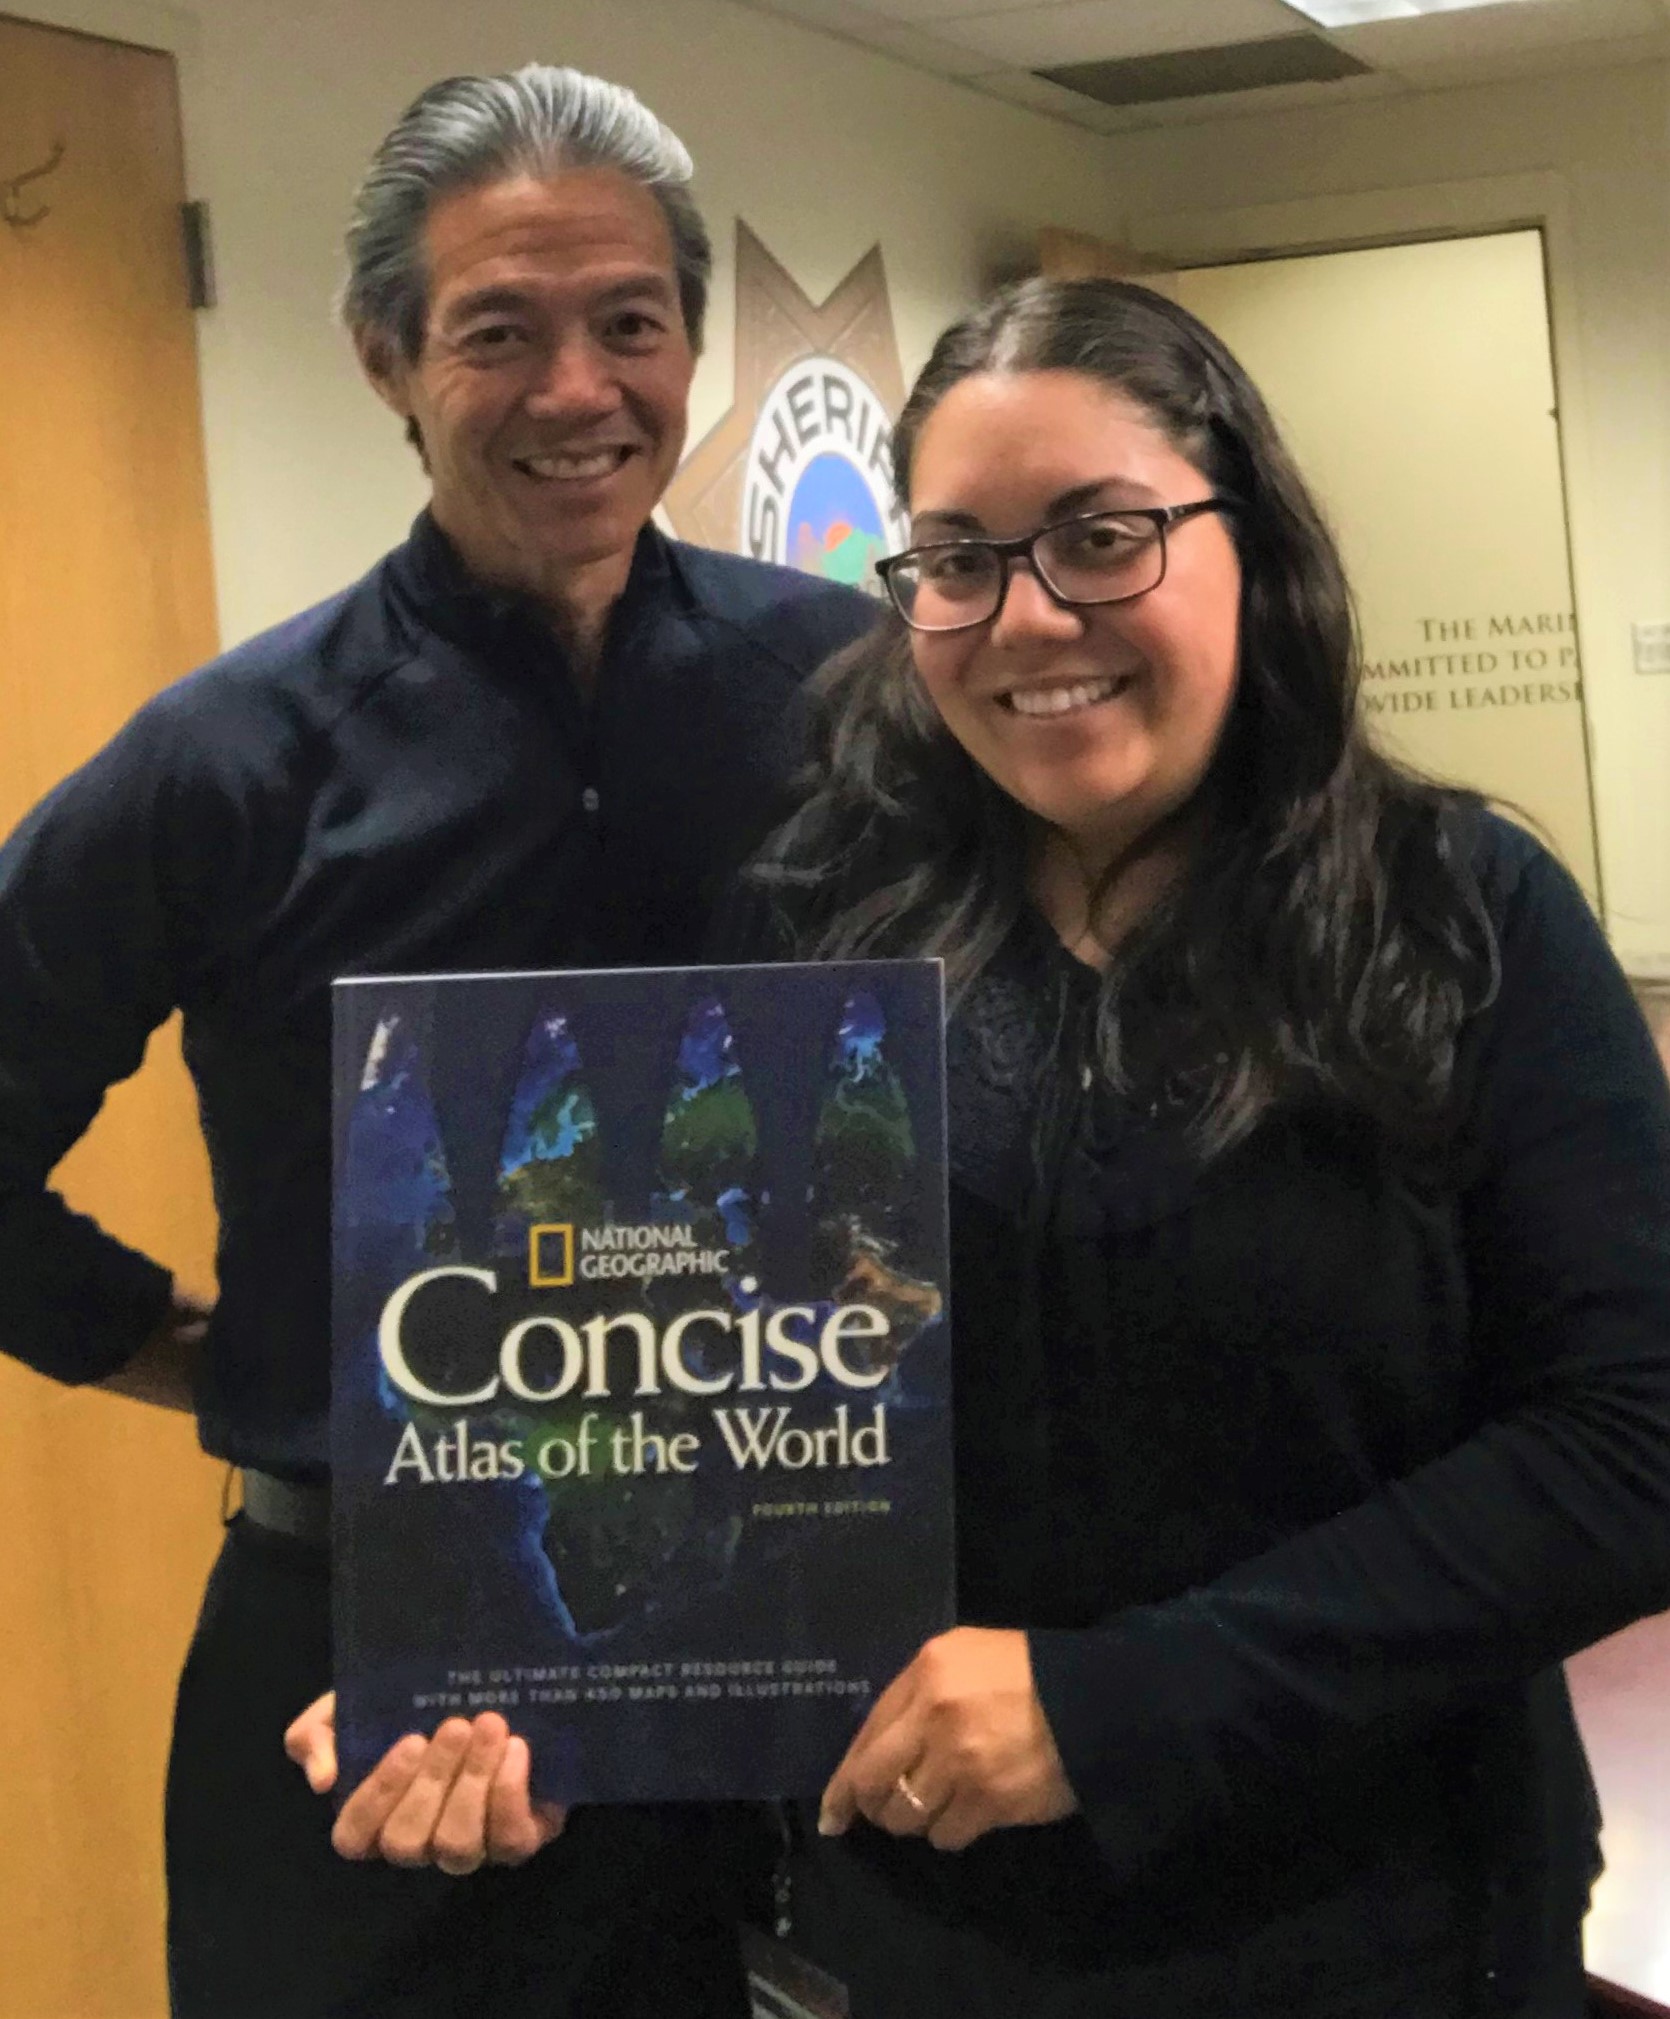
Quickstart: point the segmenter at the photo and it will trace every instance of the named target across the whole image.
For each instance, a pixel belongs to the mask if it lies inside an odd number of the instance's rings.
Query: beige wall
[[[1630,623],[1670,620],[1670,67],[1663,64],[1381,101],[1116,138],[1108,142],[1108,168],[1131,242],[1209,260],[1213,255],[1538,221],[1548,224],[1550,294],[1602,869],[1609,931],[1629,967],[1670,975],[1670,677],[1634,673]]]
[[[190,185],[213,209],[221,304],[200,323],[214,538],[224,634],[230,642],[333,590],[399,537],[423,494],[415,465],[393,422],[361,386],[329,314],[347,200],[371,147],[416,90],[439,76],[541,59],[572,63],[630,83],[690,144],[719,259],[708,350],[694,391],[692,441],[730,407],[734,218],[739,212],[814,299],[822,299],[872,244],[881,241],[907,377],[943,323],[969,303],[1001,262],[1013,267],[1044,220],[1106,229],[1109,207],[1100,140],[721,0],[296,0],[202,0],[188,12],[137,0],[5,0],[23,14],[173,47],[180,54]]]

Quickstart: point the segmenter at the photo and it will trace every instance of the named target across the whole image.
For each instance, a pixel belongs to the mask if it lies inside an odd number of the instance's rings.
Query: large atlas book
[[[333,1408],[334,1639],[342,1784],[351,1788],[401,1734],[494,1707],[531,1743],[535,1793],[563,1802],[780,1796],[818,1791],[879,1690],[952,1615],[951,1451],[941,976],[934,962],[348,979],[334,989]]]

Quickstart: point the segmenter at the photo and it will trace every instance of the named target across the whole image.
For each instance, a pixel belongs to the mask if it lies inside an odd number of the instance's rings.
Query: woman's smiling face
[[[977,628],[950,634],[911,633],[916,666],[949,732],[1007,794],[1067,837],[1090,865],[1110,863],[1191,798],[1210,765],[1236,691],[1241,570],[1222,514],[1204,513],[1170,529],[1162,584],[1128,604],[1068,610],[1053,601],[1024,563],[1014,564],[999,615]],[[1076,514],[1189,503],[1210,496],[1212,487],[1136,402],[1099,379],[1070,370],[975,374],[957,384],[930,414],[917,440],[911,475],[913,541],[919,543],[973,535],[1014,538]]]

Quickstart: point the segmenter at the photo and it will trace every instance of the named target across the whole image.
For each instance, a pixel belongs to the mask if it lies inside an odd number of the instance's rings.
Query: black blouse
[[[836,1897],[868,1898],[863,1935],[836,1961],[889,1987],[878,2012],[1416,2012],[1427,1987],[1439,2011],[1572,2012],[1575,1935],[1597,1859],[1591,1792],[1557,1663],[1579,1647],[1670,1601],[1670,1106],[1663,1073],[1622,975],[1571,878],[1518,828],[1478,816],[1479,875],[1500,938],[1501,988],[1464,1034],[1450,1143],[1423,1165],[1340,1117],[1278,1114],[1200,1173],[1164,1098],[1121,1103],[1096,1088],[1076,1040],[1095,980],[1036,923],[1020,930],[955,1015],[949,1035],[960,1617],[1028,1629],[1036,1686],[1083,1813],[1052,1829],[998,1831],[955,1858],[864,1830],[817,1856]]]

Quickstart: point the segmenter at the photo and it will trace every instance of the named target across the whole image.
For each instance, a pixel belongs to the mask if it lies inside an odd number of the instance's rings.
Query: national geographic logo
[[[579,1229],[578,1243],[573,1223],[536,1223],[528,1229],[528,1279],[533,1288],[568,1288],[578,1279],[586,1281],[621,1279],[644,1281],[668,1277],[722,1277],[730,1266],[730,1249],[701,1246],[692,1227],[683,1223],[654,1222],[637,1224],[619,1223]]]

